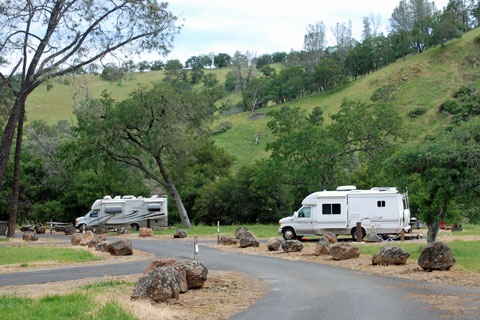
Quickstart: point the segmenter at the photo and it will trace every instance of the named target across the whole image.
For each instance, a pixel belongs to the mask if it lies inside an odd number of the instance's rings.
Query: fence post
[[[361,242],[362,240],[362,233],[361,222],[357,222],[356,225],[356,234],[357,242]]]
[[[405,240],[405,231],[406,230],[402,229],[401,236],[401,242],[404,242]]]

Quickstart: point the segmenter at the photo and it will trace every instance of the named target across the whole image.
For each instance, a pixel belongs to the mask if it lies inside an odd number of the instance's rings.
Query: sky
[[[183,62],[190,57],[212,52],[216,54],[222,52],[232,55],[236,51],[244,52],[249,51],[259,56],[263,54],[270,54],[277,51],[301,50],[307,25],[322,21],[326,24],[328,45],[335,45],[331,28],[338,22],[342,23],[351,20],[353,37],[358,40],[361,38],[363,17],[373,15],[380,16],[381,24],[381,32],[388,33],[389,18],[400,0],[299,0],[288,1],[274,0],[174,0],[169,2],[169,8],[176,15],[183,26],[182,30],[173,43],[174,47],[166,58],[153,55],[145,56],[147,60],[166,59],[179,59]],[[436,0],[435,4],[437,9],[441,9],[447,4],[448,0]]]

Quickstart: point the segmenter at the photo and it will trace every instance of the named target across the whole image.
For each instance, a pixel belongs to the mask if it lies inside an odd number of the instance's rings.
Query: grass
[[[80,286],[80,289],[88,290],[90,289],[92,289],[103,288],[101,289],[115,287],[128,284],[131,285],[133,285],[133,283],[128,283],[125,281],[100,281],[102,282],[98,282],[82,286]]]
[[[480,273],[480,241],[472,241],[455,240],[447,243],[447,244],[451,249],[456,260],[456,265],[461,267],[465,271]],[[396,243],[394,244],[389,244],[386,246],[394,246],[403,248],[411,254],[410,258],[417,261],[423,249],[426,245],[417,243]],[[365,254],[372,255],[385,245],[376,245],[372,246],[359,246],[361,254]]]
[[[11,247],[0,247],[0,265],[13,264],[19,263],[20,264],[25,264],[33,262],[46,261],[71,262],[85,262],[97,260],[102,260],[103,258],[92,255],[89,251],[66,248],[56,248],[34,247],[27,247],[13,246]]]
[[[0,238],[0,242],[7,242],[10,240],[7,238]]]
[[[467,225],[463,225],[463,231],[452,231],[452,235],[459,236],[476,236],[474,235],[480,236],[480,225],[466,224]]]
[[[220,236],[235,236],[235,230],[241,226],[244,226],[256,236],[260,238],[267,238],[279,236],[277,235],[278,225],[269,225],[253,224],[251,225],[230,225],[220,226]],[[197,236],[200,237],[217,238],[217,226],[196,225],[188,229],[184,229],[187,231],[189,237],[193,237]],[[174,235],[176,228],[183,228],[183,226],[175,226],[165,230],[155,230],[154,233],[156,235]]]

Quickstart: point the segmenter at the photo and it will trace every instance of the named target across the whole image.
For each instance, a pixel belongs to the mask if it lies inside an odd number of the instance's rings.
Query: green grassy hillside
[[[477,63],[480,56],[480,45],[474,41],[476,37],[480,37],[480,27],[458,39],[448,42],[444,48],[438,47],[417,55],[413,55],[348,84],[325,93],[311,95],[285,105],[296,106],[308,110],[320,105],[327,116],[336,112],[344,99],[351,99],[369,101],[374,90],[386,84],[392,84],[396,88],[393,102],[405,120],[404,124],[412,139],[417,139],[448,121],[448,116],[438,112],[439,105],[451,97],[452,93],[461,86],[472,81],[472,77],[480,75],[480,66],[471,63],[473,56]],[[162,72],[134,73],[120,84],[105,82],[98,76],[89,75],[49,81],[54,87],[47,92],[47,84],[41,86],[27,99],[27,114],[28,120],[42,119],[52,124],[61,119],[75,120],[72,114],[73,98],[78,91],[88,89],[89,96],[96,97],[105,89],[111,92],[117,101],[127,97],[130,91],[139,85],[147,85],[162,79]],[[266,156],[265,147],[271,136],[266,125],[269,118],[258,115],[252,119],[249,111],[229,116],[220,116],[215,125],[223,121],[230,121],[234,126],[228,131],[214,137],[217,144],[225,148],[237,157],[236,168]],[[428,111],[424,114],[412,119],[406,115],[417,108],[423,108]],[[229,68],[219,70],[206,70],[206,73],[215,72],[222,83]],[[236,94],[223,99],[234,103],[240,100],[240,96]],[[281,108],[281,104],[258,110],[263,113],[273,109]],[[256,144],[256,136],[260,136]]]

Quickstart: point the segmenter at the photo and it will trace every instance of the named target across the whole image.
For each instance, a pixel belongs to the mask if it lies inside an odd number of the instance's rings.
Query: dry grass
[[[95,293],[95,300],[101,307],[112,300],[142,320],[160,319],[164,320],[189,319],[199,320],[214,319],[226,319],[239,312],[246,309],[258,299],[267,292],[266,284],[262,281],[244,274],[224,271],[209,271],[208,278],[202,289],[190,290],[180,296],[179,300],[172,300],[167,303],[153,304],[147,300],[130,301],[133,285],[127,285],[111,287]],[[38,298],[47,295],[62,294],[68,294],[78,290],[82,286],[102,281],[124,281],[130,284],[137,281],[143,274],[117,276],[67,281],[53,282],[42,284],[0,287],[0,295],[14,295],[22,297]]]

